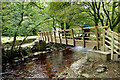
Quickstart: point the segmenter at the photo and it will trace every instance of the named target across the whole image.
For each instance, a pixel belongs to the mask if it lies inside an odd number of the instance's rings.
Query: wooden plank
[[[114,44],[114,47],[118,49],[120,48]]]
[[[112,36],[111,47],[111,60],[113,60],[114,54],[114,34],[112,32]]]
[[[103,52],[105,52],[105,29],[103,29]]]
[[[49,35],[47,31],[46,33],[48,42],[49,42]]]
[[[51,41],[52,42],[53,42],[52,31],[48,32],[50,33]]]
[[[114,49],[114,53],[115,52],[120,55],[120,53]]]
[[[110,40],[112,40],[112,38],[106,35],[104,36]]]
[[[96,39],[97,43],[97,50],[99,50],[99,42],[98,35],[98,31],[97,27],[95,27],[96,37],[97,41]]]
[[[46,32],[44,32],[45,40],[46,42]]]
[[[66,30],[64,30],[64,34],[66,43],[67,46],[67,39],[66,34]]]
[[[110,49],[111,49],[111,47],[105,44],[105,48],[106,47]]]
[[[56,39],[56,32],[54,30],[54,36],[55,44],[57,42]]]
[[[120,34],[119,32],[118,40],[118,44],[119,50],[118,51],[120,55]]]
[[[116,44],[120,43],[118,41],[120,40],[116,41],[118,40],[114,40],[115,45]]]
[[[83,46],[85,49],[85,40],[83,28],[82,27],[82,32],[83,42]]]
[[[44,42],[44,37],[42,32],[42,39]]]
[[[111,45],[111,44],[112,43],[107,40],[104,41]]]
[[[59,36],[60,44],[62,44],[61,40],[60,31],[58,31]]]
[[[36,33],[38,34],[39,41],[40,39],[40,33]]]
[[[73,41],[73,46],[75,46],[75,42],[74,33],[73,29],[71,29],[71,34]]]

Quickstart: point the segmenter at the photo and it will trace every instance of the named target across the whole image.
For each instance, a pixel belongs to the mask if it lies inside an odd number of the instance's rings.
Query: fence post
[[[112,34],[111,47],[111,60],[113,60],[114,54],[114,33],[110,33]]]
[[[105,52],[105,29],[103,29],[103,52]]]
[[[38,38],[40,41],[40,32],[36,33],[38,34]]]
[[[52,35],[52,31],[48,32],[50,33],[51,41],[52,42],[53,42]]]
[[[46,42],[46,32],[44,32],[45,40]]]
[[[43,36],[43,32],[41,33],[42,35],[42,39],[44,42]]]
[[[66,44],[67,46],[67,41],[66,32],[64,29],[64,33]]]
[[[71,33],[73,40],[73,46],[75,46],[75,42],[74,35],[73,29],[71,29]]]
[[[83,28],[82,27],[82,32],[83,42],[83,46],[85,49],[85,40]]]
[[[49,43],[49,33],[47,31],[47,37]]]
[[[58,31],[59,36],[60,44],[62,44],[61,41],[60,31]]]
[[[120,33],[118,33],[118,49],[119,47],[118,52],[120,55]]]
[[[54,34],[55,44],[56,42],[56,32],[54,30]]]
[[[99,50],[99,43],[98,34],[98,30],[97,26],[95,26],[96,28],[95,29],[97,41],[97,50]]]

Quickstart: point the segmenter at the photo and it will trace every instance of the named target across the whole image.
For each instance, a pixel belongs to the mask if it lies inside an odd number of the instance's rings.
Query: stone
[[[97,50],[97,46],[95,46],[94,45],[93,50]]]
[[[43,52],[35,52],[34,55],[38,55],[42,53]]]
[[[43,51],[42,53],[47,53],[47,51]]]
[[[61,75],[67,75],[69,73],[64,73]]]
[[[28,56],[23,57],[26,58],[28,58]]]
[[[86,78],[89,78],[90,76],[90,75],[86,73],[82,73],[84,74],[82,74],[80,75]]]
[[[106,65],[101,64],[103,65],[98,65],[97,68],[96,72],[101,73],[105,72],[107,68]]]
[[[86,55],[88,60],[91,59],[93,59],[95,61],[107,61],[111,60],[111,53],[110,52],[106,52],[95,50],[88,50]]]
[[[34,58],[31,60],[37,60],[39,58]]]
[[[99,68],[95,71],[99,73],[105,72],[105,68]]]
[[[20,60],[14,60],[14,62],[18,62]]]

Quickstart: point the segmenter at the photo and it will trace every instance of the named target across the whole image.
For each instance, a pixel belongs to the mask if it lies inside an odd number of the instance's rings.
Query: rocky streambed
[[[29,53],[33,55],[31,56],[26,56],[21,60],[23,61],[19,61],[17,57],[13,62],[10,62],[3,64],[3,68],[2,75],[3,78],[50,78],[59,77],[59,76],[61,73],[62,72],[69,68],[72,64],[73,63],[76,61],[77,61],[82,58],[85,57],[87,48],[85,49],[79,46],[80,47],[71,47],[63,46],[59,47],[59,45],[54,45],[54,46],[53,48],[53,44],[51,47],[46,47],[46,50],[36,52],[32,53]],[[39,48],[34,45],[35,47],[33,49],[34,51]]]

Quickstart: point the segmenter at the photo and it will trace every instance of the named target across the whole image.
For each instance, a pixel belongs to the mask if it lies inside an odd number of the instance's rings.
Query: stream
[[[86,53],[87,50],[91,48],[83,48],[80,46],[76,46],[78,47],[73,47],[69,49],[64,49],[53,51],[50,53],[46,53],[38,55],[33,57],[27,58],[22,62],[16,62],[18,63],[14,62],[9,64],[10,65],[4,66],[3,65],[3,69],[2,76],[4,78],[51,78],[57,76],[63,71],[67,68],[65,67],[70,67],[71,64],[76,61],[80,59],[82,58],[80,57],[85,57]]]

